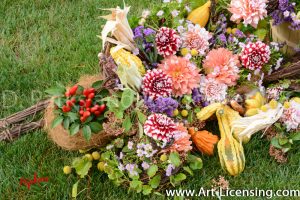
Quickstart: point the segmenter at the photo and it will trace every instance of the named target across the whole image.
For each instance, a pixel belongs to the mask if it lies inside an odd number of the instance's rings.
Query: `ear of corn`
[[[117,65],[127,66],[131,66],[132,63],[134,63],[138,68],[140,74],[142,75],[146,74],[144,73],[146,72],[142,62],[139,58],[128,51],[127,51],[124,49],[118,49],[117,51],[116,47],[112,47],[114,48],[111,48],[110,53]]]
[[[201,27],[205,27],[208,22],[210,15],[210,11],[211,1],[209,0],[209,1],[200,7],[194,10],[189,14],[187,19],[195,24],[199,24]]]
[[[222,104],[220,103],[215,103],[211,104],[207,106],[202,109],[201,110],[197,115],[198,120],[203,121],[207,120],[209,118],[216,113],[217,109],[221,108],[222,106]]]
[[[218,150],[220,162],[223,169],[227,171],[230,175],[234,176],[238,175],[244,170],[245,164],[245,159],[244,152],[242,144],[233,138],[230,128],[229,123],[228,117],[225,109],[223,108],[219,108],[216,113],[218,120],[219,127],[221,135],[221,138],[218,144]]]

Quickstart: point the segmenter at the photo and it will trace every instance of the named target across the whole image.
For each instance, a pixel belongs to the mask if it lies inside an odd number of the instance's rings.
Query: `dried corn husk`
[[[102,9],[104,10],[111,11],[110,15],[103,16],[101,17],[107,20],[107,21],[103,29],[100,37],[103,41],[103,48],[104,50],[104,46],[107,41],[111,43],[116,44],[118,49],[124,48],[128,50],[133,51],[135,48],[133,39],[134,35],[132,30],[127,19],[127,15],[131,7],[127,7],[124,2],[124,9],[119,8],[121,7],[106,9]],[[115,39],[108,37],[108,33],[112,33],[112,35]]]

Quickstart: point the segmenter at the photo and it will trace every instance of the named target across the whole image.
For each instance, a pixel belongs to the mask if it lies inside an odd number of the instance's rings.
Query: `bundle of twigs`
[[[26,120],[31,115],[33,120],[34,119],[36,115],[47,107],[50,101],[48,100],[43,100],[32,106],[24,110],[2,119],[0,119],[0,141],[9,141],[18,137],[22,134],[35,129],[40,128],[43,126],[43,120],[41,120],[34,122],[26,122],[22,124],[16,124]]]
[[[300,59],[299,61],[292,63],[290,66],[286,67],[283,68],[269,75],[264,78],[264,81],[268,82],[272,82],[277,81],[281,79],[299,79],[300,77]]]
[[[40,120],[36,122],[30,122],[22,124],[16,125],[9,129],[4,129],[4,130],[0,132],[0,141],[10,141],[14,139],[19,137],[21,135],[27,132],[43,127],[44,121],[42,118],[41,120]]]

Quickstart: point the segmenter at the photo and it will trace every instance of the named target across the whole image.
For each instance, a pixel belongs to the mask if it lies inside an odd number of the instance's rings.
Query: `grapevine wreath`
[[[126,5],[122,8],[105,9],[109,14],[103,17],[107,21],[100,34],[104,50],[98,55],[102,71],[100,76],[89,77],[70,87],[59,86],[48,90],[53,97],[45,115],[46,128],[51,139],[64,149],[79,150],[85,155],[74,159],[70,166],[64,166],[65,174],[76,173],[81,180],[92,170],[100,170],[115,184],[145,195],[161,192],[165,188],[178,186],[202,168],[202,156],[219,156],[220,165],[229,175],[237,176],[247,170],[247,156],[243,148],[251,139],[254,134],[261,135],[263,140],[270,145],[270,155],[279,162],[287,162],[287,155],[292,148],[299,148],[300,132],[300,63],[299,59],[300,23],[299,6],[292,1],[260,0],[185,1],[165,0],[150,10],[144,10],[142,15],[128,15],[130,8]],[[73,187],[73,198],[77,195],[78,181]]]

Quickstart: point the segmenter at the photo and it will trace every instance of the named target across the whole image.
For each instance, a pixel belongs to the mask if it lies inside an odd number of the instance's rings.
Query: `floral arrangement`
[[[85,177],[94,166],[106,174],[113,183],[145,195],[161,192],[165,188],[171,186],[175,187],[202,168],[201,155],[214,156],[218,154],[221,167],[232,176],[237,176],[245,170],[248,159],[243,147],[250,141],[253,134],[262,134],[270,144],[270,154],[279,162],[287,161],[286,153],[300,143],[300,105],[299,90],[294,90],[292,86],[299,83],[299,66],[293,67],[295,78],[290,77],[277,81],[269,81],[271,76],[292,63],[280,52],[281,44],[272,41],[269,35],[269,27],[272,16],[276,25],[284,21],[291,21],[291,28],[297,29],[299,22],[296,13],[296,3],[280,0],[274,9],[269,1],[245,0],[195,1],[164,0],[161,5],[157,5],[151,10],[144,10],[141,16],[128,17],[129,7],[110,9],[111,14],[104,17],[107,21],[100,36],[104,45],[110,43],[108,47],[110,54],[106,59],[112,59],[117,67],[109,69],[115,74],[112,94],[93,93],[91,88],[75,94],[72,87],[65,95],[55,99],[60,114],[53,124],[65,123],[69,112],[77,112],[81,123],[76,122],[76,131],[91,122],[100,121],[104,131],[113,133],[116,137],[106,147],[83,151],[85,155],[75,159],[71,165],[64,168],[66,174],[72,173],[72,167],[81,178]],[[219,132],[209,126],[212,121],[217,121]],[[91,106],[79,107],[72,104],[88,104],[92,100]],[[78,181],[73,187],[73,191],[77,191]],[[105,105],[100,112],[97,105]],[[87,112],[91,112],[87,119]],[[74,197],[78,194],[74,192]]]

